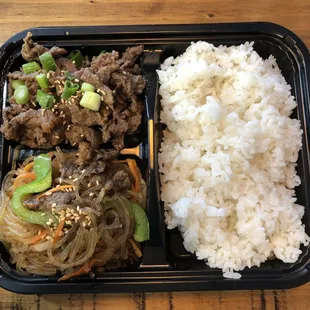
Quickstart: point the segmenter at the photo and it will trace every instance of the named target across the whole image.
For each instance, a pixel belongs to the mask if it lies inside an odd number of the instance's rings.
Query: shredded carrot
[[[135,160],[131,159],[126,159],[126,161],[135,180],[135,192],[140,192],[141,190],[141,185],[140,174],[139,169]]]
[[[74,189],[74,186],[72,185],[64,185],[57,187],[53,188],[38,196],[37,195],[37,199],[40,199],[46,196],[52,195],[52,194],[56,192],[65,190],[66,189]]]
[[[19,187],[25,184],[27,184],[35,180],[36,179],[36,175],[32,172],[28,172],[30,173],[25,173],[18,176],[15,178],[13,186],[14,186],[14,190]]]
[[[61,221],[58,226],[53,239],[53,244],[55,244],[58,240],[60,237],[60,233],[63,229],[64,227],[65,221]]]
[[[130,242],[133,249],[138,258],[142,257],[142,253],[140,249],[137,245],[135,241],[131,238],[130,237],[129,242]]]
[[[49,231],[47,230],[42,231],[40,234],[39,234],[35,236],[30,240],[28,244],[31,245],[35,244],[48,235]]]
[[[84,264],[81,268],[76,271],[69,274],[65,275],[57,280],[60,281],[65,281],[73,277],[76,277],[81,275],[86,274],[90,272],[92,267],[95,263],[99,261],[98,259],[94,258]]]
[[[32,162],[28,164],[22,169],[26,172],[30,172],[33,168],[34,166],[34,162]]]
[[[125,160],[114,160],[110,162],[114,164],[119,163],[127,163],[127,161]]]

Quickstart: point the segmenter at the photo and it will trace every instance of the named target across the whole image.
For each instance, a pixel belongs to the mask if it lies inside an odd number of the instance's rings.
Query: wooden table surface
[[[310,0],[261,0],[257,1],[241,0],[126,0],[57,0],[50,1],[42,0],[0,0],[0,44],[18,31],[35,26],[88,25],[137,24],[208,23],[252,21],[269,21],[284,25],[299,35],[310,50]],[[260,309],[265,310],[294,309],[310,309],[310,283],[301,287],[285,291],[250,291],[157,293],[109,294],[61,295],[30,296],[14,294],[0,289],[0,310],[5,309],[134,309],[140,310],[145,309],[204,309],[220,310],[229,309]]]

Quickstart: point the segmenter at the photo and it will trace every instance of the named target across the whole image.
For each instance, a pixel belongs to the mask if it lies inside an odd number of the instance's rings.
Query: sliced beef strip
[[[102,139],[100,133],[89,127],[85,126],[71,125],[70,129],[66,133],[66,137],[72,145],[76,145],[83,141],[91,142],[90,143],[90,144],[94,149],[98,149],[101,143]]]
[[[73,192],[66,192],[58,191],[60,192],[55,192],[51,195],[43,197],[39,200],[36,195],[23,201],[23,205],[27,208],[31,210],[39,210],[43,211],[50,210],[53,203],[55,203],[58,205],[62,205],[71,203],[75,198],[75,193]]]
[[[107,65],[108,66],[100,67],[97,72],[97,73],[99,77],[100,82],[103,84],[108,85],[110,81],[111,76],[113,72],[119,69],[119,65],[118,65],[114,63]]]
[[[112,180],[113,184],[113,188],[115,191],[116,192],[120,192],[122,191],[131,189],[131,186],[132,182],[127,171],[123,170],[118,170],[114,175]]]
[[[72,73],[76,71],[77,71],[77,69],[75,65],[74,65],[72,61],[66,58],[60,58],[56,60],[56,63],[59,69],[62,70],[68,71]]]
[[[111,83],[117,88],[115,89],[120,89],[122,92],[126,97],[126,99],[130,99],[131,97],[136,96],[141,94],[145,87],[145,82],[142,76],[140,75],[136,76],[124,71],[122,72],[114,72],[111,77]]]
[[[93,158],[93,160],[89,163],[79,165],[77,161],[76,162],[76,157],[77,153],[73,152],[74,157],[62,161],[60,169],[61,174],[61,178],[69,178],[69,176],[72,176],[73,178],[77,177],[81,174],[83,170],[90,168],[91,168],[91,172],[90,175],[99,174],[103,173],[106,169],[106,165],[105,161],[110,160],[108,159],[113,158],[116,156],[115,151],[111,152],[106,152],[104,153],[96,153],[96,154]]]
[[[37,61],[39,60],[39,56],[48,51],[49,51],[49,49],[43,46],[36,43],[32,40],[32,35],[29,31],[24,39],[24,44],[23,44],[21,53],[23,58],[27,61],[32,61],[36,60]],[[67,53],[66,49],[56,47],[52,47],[50,51],[53,56],[62,55]]]
[[[91,144],[91,143],[83,141],[79,143],[78,156],[78,162],[79,164],[83,164],[90,161],[93,157],[95,153],[95,151]]]
[[[120,59],[116,62],[120,65],[120,69],[123,69],[130,68],[134,67],[135,63],[138,58],[142,53],[144,49],[144,47],[143,45],[139,45],[139,46],[130,47],[126,49],[126,50],[122,55],[121,59]]]
[[[92,111],[88,109],[82,108],[81,106],[77,105],[69,105],[68,108],[69,112],[71,116],[71,122],[75,125],[79,125],[83,124],[83,126],[87,126],[87,127],[99,125],[104,125],[108,120],[108,114],[104,115],[99,112]]]
[[[113,51],[110,53],[103,53],[96,57],[93,57],[91,64],[91,68],[93,72],[97,72],[100,68],[113,64],[119,59],[119,54],[117,51]]]
[[[34,110],[32,109],[21,113],[9,120],[5,120],[3,125],[1,127],[1,131],[4,135],[6,139],[20,142],[23,145],[33,148],[51,148],[64,141],[65,135],[65,129],[62,125],[62,119],[58,117],[50,110],[45,110],[42,114],[42,110]]]
[[[102,143],[102,138],[100,132],[96,131],[89,127],[84,126],[72,125],[70,129],[66,133],[66,137],[72,145],[79,145],[78,160],[78,164],[83,164],[91,160],[95,150],[99,149],[99,147]]]
[[[91,84],[97,89],[99,88],[101,83],[100,82],[99,77],[95,74],[94,74],[90,68],[83,68],[75,72],[74,73],[73,75],[77,78],[84,82],[90,83]]]

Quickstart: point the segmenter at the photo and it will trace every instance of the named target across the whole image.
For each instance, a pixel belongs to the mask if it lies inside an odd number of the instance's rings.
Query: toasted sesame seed
[[[53,203],[52,206],[52,208],[55,208],[57,204],[55,203]]]
[[[61,185],[62,181],[62,178],[59,178],[59,182]]]
[[[91,187],[91,183],[89,181],[88,186],[89,189]]]
[[[66,218],[68,218],[72,216],[70,215],[72,214],[68,213],[66,214]]]
[[[72,179],[72,178],[71,174],[68,178],[71,179]]]
[[[75,182],[79,179],[77,178],[76,178],[72,181]]]
[[[41,115],[44,116],[44,114],[45,110],[43,109],[41,109]]]
[[[102,102],[103,100],[104,102],[104,97],[103,96],[100,97]]]
[[[86,226],[86,222],[83,222],[82,225],[84,228]]]
[[[94,196],[94,193],[90,193],[89,195],[90,197]]]
[[[80,137],[83,138],[84,136],[84,134],[81,134]]]
[[[77,205],[77,209],[79,212],[80,208],[79,205]]]
[[[60,221],[64,221],[65,219],[65,217],[61,216],[60,219]]]
[[[75,60],[72,60],[72,63],[75,64]]]
[[[68,225],[72,225],[72,223],[70,219],[68,222]]]
[[[53,111],[51,112],[55,112],[55,109],[54,108],[50,109]]]
[[[63,81],[61,81],[61,84],[64,85],[66,83]]]
[[[42,213],[41,216],[43,216],[47,213]]]
[[[69,189],[66,188],[65,191],[68,192],[69,192]]]
[[[47,240],[51,240],[53,238],[51,236],[47,236],[46,238]]]
[[[39,236],[41,234],[41,230],[39,230],[38,233]]]
[[[47,73],[47,78],[50,78],[50,72]]]
[[[50,222],[46,222],[46,223],[49,227],[51,224]]]
[[[66,123],[66,121],[64,121],[63,124],[64,126]]]
[[[70,213],[74,214],[75,210],[73,208],[72,210],[71,208]]]
[[[98,92],[102,91],[98,88],[97,91]]]
[[[91,226],[91,221],[89,221],[88,224],[88,226]]]
[[[61,101],[62,104],[66,103],[65,102],[64,98],[62,98]]]
[[[80,81],[78,79],[74,79],[74,81],[78,83]]]
[[[82,210],[79,210],[79,214],[81,215],[82,214]]]
[[[96,181],[96,185],[98,186],[99,185],[99,181],[97,179]]]
[[[66,230],[65,233],[66,234],[70,231],[68,230]]]
[[[57,139],[61,138],[57,135],[55,135],[55,138]]]
[[[105,96],[106,94],[106,92],[102,90],[100,90],[103,95]]]
[[[75,221],[77,222],[80,218],[78,215],[76,218],[75,216]]]
[[[51,218],[49,218],[49,221],[52,223],[55,221]]]
[[[70,222],[69,220],[64,222],[67,224],[68,226]]]
[[[88,216],[85,217],[89,222],[90,218],[89,216]]]
[[[82,174],[85,173],[86,169],[83,169],[81,172]]]

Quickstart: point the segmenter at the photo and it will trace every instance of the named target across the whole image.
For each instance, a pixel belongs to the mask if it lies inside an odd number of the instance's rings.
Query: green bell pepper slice
[[[42,192],[51,187],[52,181],[52,161],[50,157],[46,154],[42,154],[35,157],[34,162],[34,171],[36,178],[35,180],[27,184],[23,185],[19,187],[14,191],[11,203],[11,207],[16,216],[27,222],[40,225],[46,226],[49,219],[52,216],[39,211],[32,211],[24,207],[22,201],[25,196],[29,194],[38,193]]]

